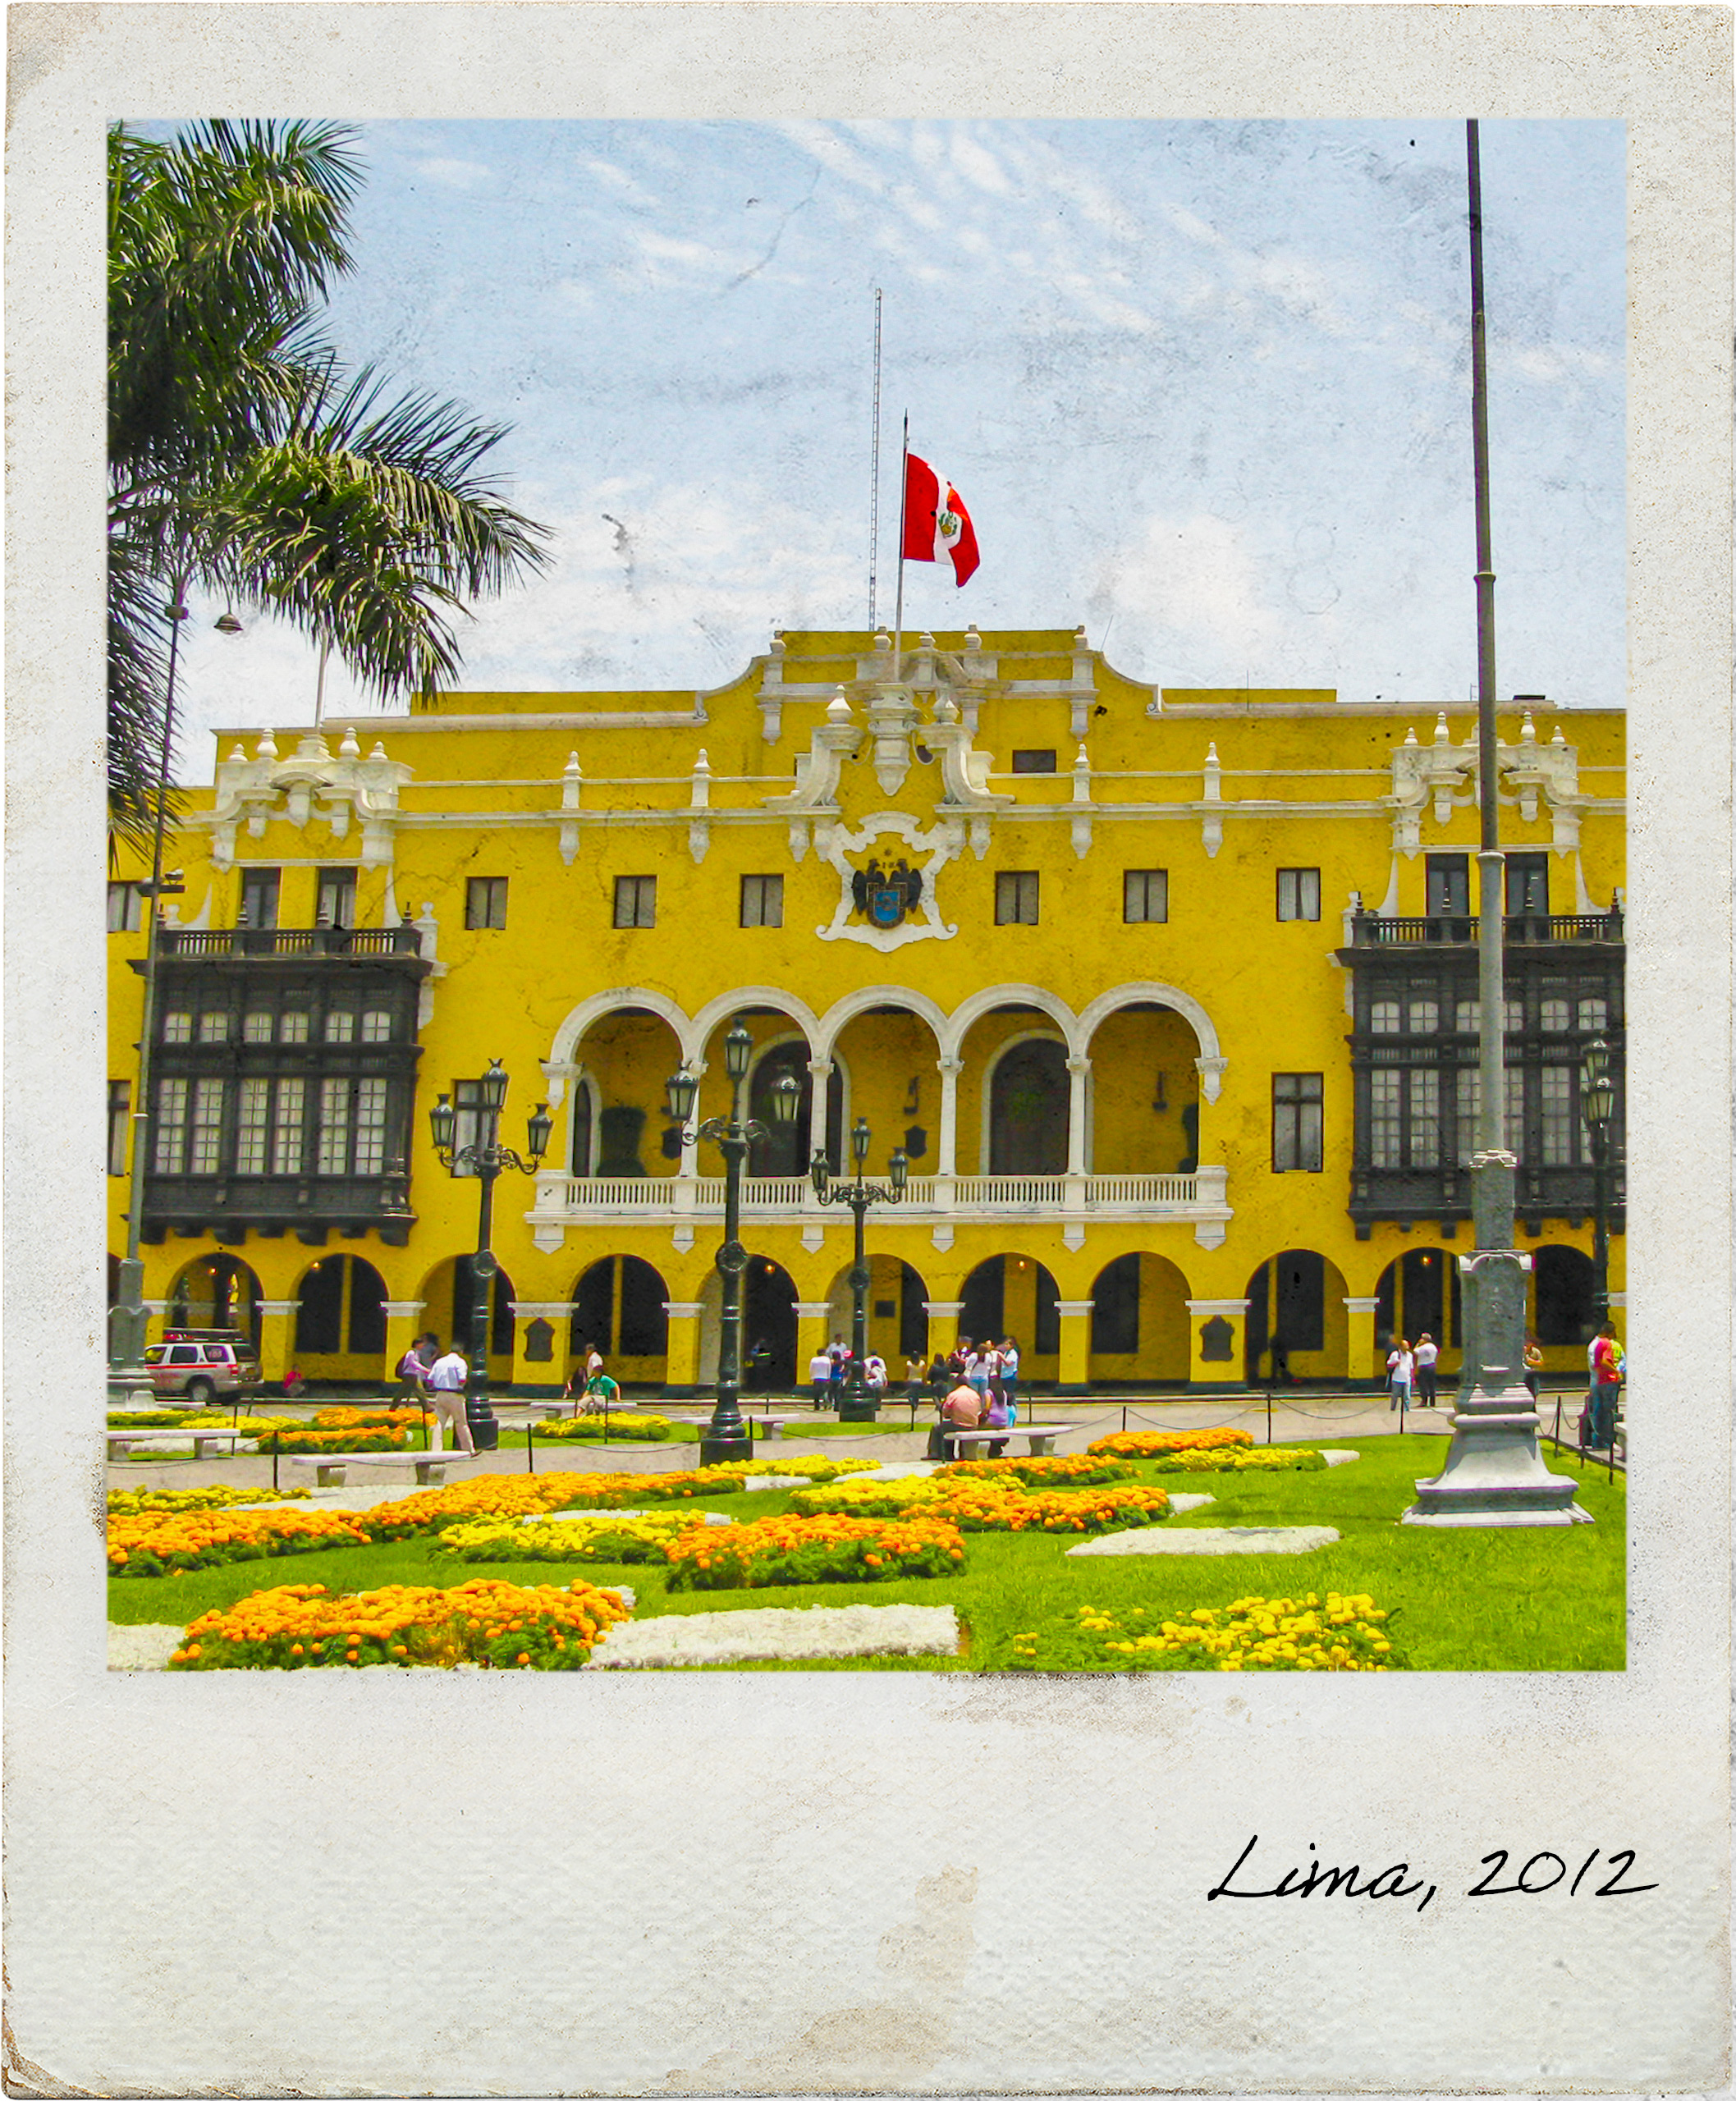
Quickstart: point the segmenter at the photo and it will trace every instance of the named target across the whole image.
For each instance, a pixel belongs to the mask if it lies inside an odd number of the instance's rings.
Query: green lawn
[[[1303,1556],[1067,1558],[1064,1537],[969,1534],[964,1572],[954,1577],[863,1585],[816,1585],[736,1592],[666,1595],[664,1571],[642,1566],[457,1563],[438,1556],[430,1541],[333,1550],[166,1577],[110,1581],[110,1618],[124,1623],[186,1623],[201,1612],[280,1583],[321,1582],[337,1592],[404,1582],[451,1586],[478,1576],[526,1582],[626,1582],[637,1594],[636,1615],[813,1604],[955,1603],[969,1632],[965,1656],[736,1666],[748,1668],[1006,1669],[1013,1664],[1012,1637],[1087,1604],[1117,1614],[1135,1606],[1170,1616],[1248,1595],[1365,1591],[1396,1618],[1391,1633],[1417,1668],[1434,1670],[1622,1669],[1625,1660],[1625,1482],[1587,1467],[1578,1499],[1596,1524],[1545,1530],[1420,1529],[1397,1525],[1418,1477],[1437,1472],[1446,1441],[1430,1436],[1364,1440],[1356,1463],[1306,1474],[1157,1476],[1173,1492],[1212,1494],[1215,1504],[1166,1520],[1171,1527],[1319,1523],[1343,1534],[1339,1545]],[[703,1499],[703,1506],[757,1518],[788,1508],[788,1493],[735,1493]],[[1550,1470],[1578,1475],[1574,1463],[1556,1458]]]

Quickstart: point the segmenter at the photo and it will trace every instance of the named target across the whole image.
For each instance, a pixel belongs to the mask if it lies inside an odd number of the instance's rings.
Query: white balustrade
[[[582,1217],[609,1212],[673,1217],[680,1189],[685,1215],[720,1215],[725,1207],[725,1179],[703,1176],[681,1184],[670,1176],[599,1178],[539,1177],[536,1206],[539,1217]],[[1221,1166],[1191,1174],[1100,1174],[1083,1178],[1087,1210],[1185,1215],[1202,1205],[1221,1205],[1225,1202],[1227,1175]],[[1065,1205],[1070,1179],[1077,1191],[1079,1179],[1057,1175],[961,1175],[952,1179],[952,1217],[1060,1210]],[[799,1214],[812,1208],[807,1176],[744,1177],[740,1199],[744,1212]],[[926,1211],[935,1207],[937,1176],[909,1177],[902,1211]]]

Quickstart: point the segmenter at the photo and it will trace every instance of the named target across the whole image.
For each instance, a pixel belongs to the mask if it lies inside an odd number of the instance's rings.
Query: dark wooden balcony
[[[1374,1223],[1396,1223],[1402,1225],[1443,1224],[1452,1230],[1472,1216],[1473,1175],[1468,1165],[1454,1164],[1435,1168],[1387,1168],[1359,1165],[1352,1169],[1349,1211],[1362,1237]],[[1521,1160],[1515,1182],[1515,1209],[1521,1224],[1539,1232],[1546,1220],[1562,1220],[1573,1226],[1592,1218],[1595,1208],[1594,1173],[1589,1165],[1537,1166]],[[1606,1171],[1605,1197],[1611,1231],[1625,1231],[1625,1177],[1623,1165],[1614,1161]]]
[[[325,959],[421,962],[421,934],[413,924],[381,928],[346,928],[333,927],[295,928],[163,929],[159,936],[159,954],[166,960],[219,962]]]
[[[332,1233],[352,1240],[374,1234],[386,1245],[405,1246],[417,1215],[409,1205],[407,1178],[401,1164],[395,1171],[375,1176],[149,1175],[146,1181],[144,1238],[158,1243],[172,1233],[185,1238],[212,1238],[221,1245],[241,1246],[250,1232],[273,1238],[290,1232],[307,1245],[323,1245]]]
[[[1364,910],[1353,915],[1352,939],[1354,948],[1473,947],[1478,939],[1480,919],[1474,916],[1433,915],[1413,918],[1386,918]],[[1511,914],[1504,920],[1503,939],[1508,947],[1594,944],[1602,946],[1624,943],[1624,917],[1619,911],[1605,914]]]

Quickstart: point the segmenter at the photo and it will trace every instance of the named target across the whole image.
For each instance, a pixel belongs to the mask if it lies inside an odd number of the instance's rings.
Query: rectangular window
[[[153,1171],[158,1174],[180,1174],[185,1168],[188,1082],[181,1077],[163,1078],[158,1083],[153,1148]]]
[[[189,1010],[174,1009],[165,1012],[163,1020],[162,1040],[166,1045],[186,1044],[192,1041],[194,1023],[192,1014]]]
[[[383,1172],[387,1122],[387,1081],[379,1079],[362,1079],[356,1083],[355,1111],[355,1134],[353,1172],[360,1175],[376,1175]]]
[[[188,1164],[189,1172],[196,1174],[215,1174],[220,1170],[225,1087],[225,1081],[221,1077],[209,1076],[198,1078],[194,1083]]]
[[[341,1175],[348,1171],[350,1130],[350,1083],[342,1078],[326,1078],[320,1084],[319,1123],[316,1172],[322,1175]]]
[[[503,930],[506,925],[507,879],[503,877],[474,877],[467,880],[465,924],[467,929]]]
[[[1015,775],[1053,775],[1056,770],[1056,754],[1053,749],[1015,749],[1011,754],[1011,771]]]
[[[128,1080],[111,1081],[108,1090],[108,1173],[115,1177],[126,1174],[131,1101],[131,1083]]]
[[[456,1114],[453,1146],[456,1152],[481,1144],[483,1119],[481,1085],[477,1080],[460,1080],[454,1083],[453,1100]],[[476,1170],[473,1165],[462,1165],[451,1170],[455,1176],[474,1176]]]
[[[1402,1163],[1401,1071],[1391,1069],[1377,1069],[1370,1073],[1369,1159],[1372,1168],[1397,1169]]]
[[[1569,1032],[1571,1009],[1569,1001],[1566,998],[1553,997],[1542,1000],[1540,1009],[1540,1026],[1543,1032],[1550,1033],[1563,1033]]]
[[[1438,1072],[1431,1069],[1413,1068],[1408,1072],[1409,1116],[1408,1148],[1410,1165],[1414,1168],[1432,1168],[1440,1165],[1441,1150],[1440,1116],[1440,1082]]]
[[[324,1018],[324,1038],[328,1043],[348,1043],[355,1041],[356,1018],[354,1009],[334,1007],[328,1010]]]
[[[1573,1070],[1569,1066],[1544,1066],[1541,1072],[1541,1147],[1542,1164],[1546,1166],[1575,1165],[1587,1147],[1579,1143],[1581,1121],[1577,1113]]]
[[[346,929],[355,925],[355,872],[352,867],[323,868],[318,872],[315,923],[318,926]]]
[[[1276,876],[1277,898],[1276,915],[1278,921],[1318,921],[1320,918],[1320,875],[1317,867],[1278,869]]]
[[[1578,1003],[1578,1028],[1583,1033],[1601,1033],[1608,1028],[1608,1008],[1606,1000],[1601,996],[1580,998]]]
[[[272,1173],[280,1175],[298,1175],[302,1170],[305,1100],[305,1082],[299,1077],[285,1077],[277,1080],[272,1144]]]
[[[740,879],[740,922],[743,927],[780,927],[783,922],[783,877],[780,875],[745,875]]]
[[[280,872],[273,868],[251,868],[243,872],[239,925],[252,929],[273,929],[277,926],[280,887]]]
[[[138,883],[131,881],[110,881],[107,887],[107,926],[109,931],[140,930],[143,922],[143,897]]]
[[[617,928],[650,928],[655,925],[656,895],[656,877],[650,876],[626,876],[616,878],[614,888],[613,925]]]
[[[1128,870],[1124,873],[1124,921],[1127,923],[1162,923],[1167,921],[1167,874],[1166,869]]]
[[[1525,1005],[1523,996],[1509,997],[1505,1002],[1505,1035],[1512,1036],[1522,1034],[1525,1029]]]
[[[1430,918],[1468,916],[1470,909],[1468,856],[1463,854],[1429,854],[1426,859],[1426,910]]]
[[[1323,1153],[1321,1073],[1275,1073],[1273,1077],[1272,1148],[1274,1171],[1321,1172]]]
[[[996,924],[1037,925],[1039,922],[1039,874],[1036,872],[1001,872],[996,875]]]
[[[1548,913],[1548,854],[1509,854],[1505,858],[1506,910],[1508,916],[1546,916]]]
[[[1398,1034],[1401,1028],[1401,1003],[1395,999],[1382,999],[1372,1001],[1369,1009],[1369,1030],[1372,1034]]]
[[[262,1077],[249,1077],[240,1080],[238,1096],[236,1153],[236,1172],[244,1175],[260,1175],[264,1173],[268,1152],[270,1080]]]
[[[285,1044],[300,1044],[310,1041],[310,1015],[306,1009],[287,1009],[281,1014],[277,1040]]]
[[[1481,1013],[1480,1000],[1459,1000],[1454,1005],[1455,1031],[1462,1035],[1480,1036]]]
[[[243,1041],[250,1044],[271,1043],[274,1036],[274,1015],[269,1009],[254,1009],[247,1011],[244,1017]]]
[[[370,1008],[364,1010],[361,1018],[361,1040],[365,1043],[379,1043],[391,1041],[393,1034],[393,1017],[391,1009]]]
[[[203,1044],[223,1044],[229,1040],[231,1016],[227,1009],[206,1009],[200,1014],[199,1023],[199,1041]]]
[[[1413,1034],[1433,1033],[1438,1030],[1440,1016],[1439,1003],[1432,998],[1412,1000],[1409,1003],[1408,1020],[1409,1032]]]

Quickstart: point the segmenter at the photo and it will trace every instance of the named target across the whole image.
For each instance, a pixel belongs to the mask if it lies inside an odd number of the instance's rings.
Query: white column
[[[958,1078],[963,1068],[963,1060],[943,1057],[937,1062],[941,1078],[941,1112],[938,1139],[937,1175],[949,1181],[956,1174],[957,1096]]]
[[[809,1151],[818,1150],[831,1158],[830,1100],[829,1081],[834,1068],[831,1060],[823,1059],[810,1060],[808,1069],[811,1078]]]
[[[1067,1158],[1067,1187],[1063,1201],[1070,1206],[1083,1206],[1085,1196],[1085,1179],[1089,1171],[1087,1158],[1087,1087],[1092,1064],[1089,1058],[1082,1056],[1068,1058],[1065,1066],[1070,1076],[1070,1095]]]

